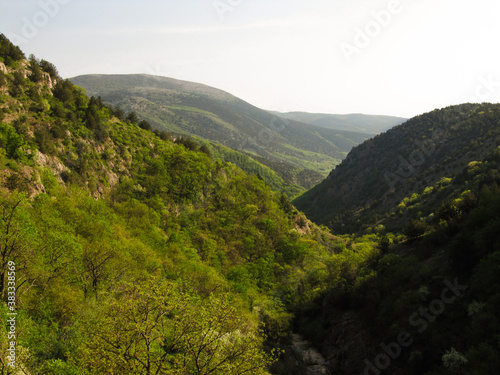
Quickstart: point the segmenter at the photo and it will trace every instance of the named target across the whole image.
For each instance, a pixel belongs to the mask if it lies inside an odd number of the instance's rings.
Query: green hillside
[[[423,218],[431,213],[433,208],[449,197],[445,192],[468,189],[463,178],[458,177],[467,174],[467,168],[475,169],[488,154],[495,150],[500,140],[500,128],[498,124],[500,113],[500,105],[486,104],[466,104],[434,111],[414,118],[405,123],[354,148],[345,160],[333,170],[325,181],[295,200],[297,207],[305,212],[309,218],[321,223],[328,223],[335,231],[352,233],[376,225],[386,225],[390,231],[397,231],[408,217],[407,211],[410,206],[414,206]]]
[[[60,77],[54,64],[25,54],[0,34],[0,320],[0,369],[3,374],[86,375],[201,375],[272,374],[471,375],[498,374],[500,370],[500,272],[500,104],[465,104],[426,113],[357,146],[324,182],[295,200],[313,218],[331,228],[315,224],[293,206],[286,195],[275,192],[295,178],[311,184],[311,177],[280,161],[249,152],[242,152],[199,138],[172,138],[135,115],[109,106]],[[231,98],[197,85],[189,89],[227,100]],[[245,173],[234,164],[243,164],[252,174]],[[279,146],[301,151],[293,145],[283,143]]]
[[[341,270],[349,275],[342,287],[332,288],[308,308],[299,313],[296,322],[297,330],[314,342],[325,358],[330,358],[327,368],[332,373],[396,374],[401,375],[474,374],[496,374],[500,369],[500,363],[495,355],[499,349],[500,321],[498,317],[500,290],[500,205],[500,105],[483,103],[459,105],[434,111],[417,117],[353,149],[344,162],[335,169],[325,181],[296,200],[297,206],[315,220],[326,223],[336,233],[348,233],[382,236],[378,245],[380,252],[357,270]]]
[[[384,235],[379,244],[380,253],[368,261],[363,268],[357,271],[348,270],[350,276],[343,288],[335,287],[318,299],[315,304],[299,313],[296,322],[297,330],[314,342],[325,358],[331,358],[327,368],[333,373],[353,373],[415,375],[462,374],[466,375],[495,374],[500,371],[500,363],[496,354],[500,349],[500,321],[498,314],[500,295],[500,173],[500,146],[483,158],[469,164],[452,178],[444,178],[420,195],[414,193],[406,198],[395,208],[386,208],[386,217],[392,229],[397,228],[397,233],[389,233],[381,220],[369,230]],[[367,210],[355,219],[365,225],[372,225],[373,210]],[[352,219],[346,215],[346,222],[352,224]],[[344,225],[335,222],[339,228]]]
[[[299,185],[304,190],[318,183],[345,157],[352,147],[368,139],[370,135],[351,131],[333,130],[289,120],[285,120],[253,106],[225,92],[204,85],[162,77],[143,75],[87,75],[71,78],[73,83],[86,89],[89,94],[101,96],[105,102],[129,112],[133,111],[151,124],[153,128],[177,135],[194,136],[229,147],[255,157],[268,166],[279,166],[283,170],[292,171],[292,177],[280,170],[274,170],[291,186],[290,191],[296,190],[295,185]],[[301,180],[300,175],[308,175],[306,181]]]
[[[16,312],[15,328],[9,323],[0,326],[0,368],[3,373],[76,374],[268,374],[273,367],[290,368],[287,364],[272,365],[276,360],[284,358],[294,312],[310,303],[331,285],[334,270],[328,264],[352,263],[345,256],[353,252],[346,247],[346,241],[311,223],[292,206],[285,195],[275,193],[257,176],[247,175],[232,164],[208,156],[210,150],[187,141],[174,143],[160,132],[151,132],[143,122],[119,119],[99,98],[89,98],[78,88],[60,77],[52,63],[32,57],[27,61],[21,51],[0,34],[0,56],[6,72],[0,72],[0,304],[2,320],[8,322],[9,314]],[[9,335],[15,331],[15,353],[10,351]],[[369,245],[359,261],[364,260],[373,249]],[[212,152],[225,153],[228,149],[212,147]]]

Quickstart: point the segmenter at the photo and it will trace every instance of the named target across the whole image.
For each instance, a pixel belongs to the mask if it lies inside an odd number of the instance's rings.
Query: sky
[[[299,111],[342,114],[353,113],[377,114],[410,117],[439,108],[465,102],[500,102],[500,21],[500,0],[177,0],[0,0],[0,30],[25,52],[54,63],[64,79],[84,74],[123,74],[146,73],[202,83],[224,90],[260,108],[284,112]]]

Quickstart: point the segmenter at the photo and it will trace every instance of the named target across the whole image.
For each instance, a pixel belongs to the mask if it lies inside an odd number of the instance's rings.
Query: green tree
[[[177,286],[171,282],[156,280],[150,280],[122,286],[116,290],[115,295],[100,306],[85,324],[89,337],[83,345],[80,358],[72,359],[80,362],[93,374],[195,374],[199,375],[218,374],[265,374],[271,359],[261,351],[262,339],[257,331],[241,314],[227,298],[211,296],[206,300],[201,300],[179,290]]]
[[[152,131],[152,128],[149,122],[145,120],[141,120],[138,124],[139,127],[145,130]]]
[[[55,65],[43,59],[40,62],[40,66],[44,72],[48,73],[53,80],[60,80],[61,78],[59,75],[59,74]]]
[[[127,115],[126,120],[133,124],[137,124],[139,121],[137,114],[133,111],[132,111]]]
[[[427,223],[414,219],[411,220],[411,221],[407,223],[403,229],[403,232],[408,238],[413,239],[417,238],[425,234],[429,226]]]
[[[0,298],[6,299],[8,265],[10,261],[23,263],[17,266],[22,268],[28,267],[29,261],[29,257],[27,254],[32,248],[30,241],[31,236],[30,231],[35,230],[32,226],[27,212],[24,206],[26,204],[25,199],[21,194],[8,194],[0,198]],[[18,277],[18,287],[19,285],[19,275]]]
[[[28,77],[31,81],[37,83],[42,81],[43,77],[43,72],[41,67],[40,67],[38,59],[32,54],[29,58],[29,67],[31,71],[31,72]]]

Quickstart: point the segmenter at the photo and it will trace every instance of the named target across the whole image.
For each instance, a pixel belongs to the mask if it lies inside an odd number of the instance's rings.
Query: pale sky
[[[146,73],[203,83],[226,91],[263,109],[286,111],[383,114],[410,117],[438,108],[469,101],[500,102],[500,0],[217,0],[0,0],[0,33],[4,33],[28,55],[32,53],[55,64],[64,78],[83,74]]]

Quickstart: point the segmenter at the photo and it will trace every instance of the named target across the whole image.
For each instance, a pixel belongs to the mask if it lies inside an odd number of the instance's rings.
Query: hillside
[[[341,269],[348,274],[344,286],[332,288],[308,308],[299,313],[296,322],[296,330],[312,341],[324,357],[329,359],[328,370],[332,373],[349,373],[414,375],[463,374],[467,375],[494,374],[500,372],[500,363],[493,354],[499,350],[498,337],[500,322],[496,313],[499,307],[500,201],[500,104],[467,104],[441,109],[417,117],[356,147],[325,181],[295,201],[298,207],[320,222],[326,222],[335,233],[368,233],[382,237],[378,245],[380,252],[356,271]]]
[[[247,175],[231,163],[208,157],[209,150],[189,142],[174,142],[164,134],[145,129],[147,125],[128,115],[122,120],[98,98],[89,97],[67,80],[61,79],[54,64],[31,56],[27,61],[21,51],[0,34],[0,313],[5,322],[15,312],[15,327],[3,324],[0,334],[0,366],[2,373],[85,374],[191,374],[288,373],[291,368],[303,368],[307,364],[289,350],[289,334],[295,311],[311,303],[337,279],[331,263],[357,267],[375,250],[374,238],[364,240],[365,250],[352,258],[351,241],[336,237],[309,221],[292,206],[285,195],[275,193],[259,177]],[[12,330],[16,348],[8,352]]]
[[[310,221],[291,204],[286,195],[275,192],[257,175],[266,171],[258,156],[247,167],[256,171],[250,176],[225,159],[245,158],[245,154],[202,140],[173,139],[130,114],[123,114],[60,77],[54,64],[24,54],[0,33],[0,315],[5,324],[0,326],[0,370],[6,374],[83,375],[168,375],[233,375],[245,373],[259,375],[350,374],[393,375],[479,375],[500,373],[500,323],[500,148],[499,144],[500,104],[468,104],[437,110],[415,118],[358,146],[324,183],[302,197],[313,205],[312,214],[330,215],[321,205],[332,207],[338,212],[329,223],[336,235]],[[322,198],[336,196],[335,201],[314,201],[313,193]]]
[[[449,174],[447,170],[441,170],[441,176],[452,175],[454,178],[444,178],[421,194],[414,193],[406,198],[396,207],[390,208],[378,223],[388,223],[398,233],[391,233],[381,224],[371,227],[370,231],[385,234],[379,244],[380,253],[368,261],[360,271],[341,270],[349,275],[343,288],[337,286],[316,300],[314,305],[299,313],[296,322],[297,331],[312,340],[324,358],[329,358],[329,373],[352,373],[406,375],[427,375],[460,374],[468,375],[495,374],[500,371],[500,362],[495,354],[500,348],[498,337],[500,326],[498,314],[500,295],[500,180],[500,145],[483,158],[470,163],[457,174]],[[357,222],[345,215],[347,225],[373,225],[372,210],[366,209],[359,214],[351,213]],[[483,120],[475,125],[486,125],[481,115],[498,106],[482,105],[471,116]],[[342,229],[344,224],[337,222],[337,227]],[[500,119],[497,112],[495,127]]]
[[[488,154],[494,151],[500,142],[500,128],[498,124],[500,116],[500,105],[486,104],[466,104],[434,111],[418,116],[354,148],[343,162],[333,170],[325,181],[296,199],[294,203],[313,220],[324,224],[328,223],[337,232],[356,232],[377,225],[384,225],[391,231],[398,231],[409,216],[407,212],[410,206],[415,206],[423,219],[431,213],[433,208],[447,198],[451,198],[444,193],[456,189],[467,190],[465,183],[468,169],[478,168]]]
[[[355,114],[340,115],[336,114],[322,114],[302,112],[294,112],[282,113],[273,111],[272,113],[285,119],[299,121],[305,123],[330,129],[334,129],[372,134],[377,134],[389,130],[389,129],[406,121],[405,118],[390,116]]]
[[[321,181],[331,169],[345,157],[352,147],[368,139],[370,135],[351,131],[333,130],[280,118],[257,108],[223,91],[199,84],[162,77],[143,75],[87,75],[71,78],[72,83],[85,88],[89,95],[101,96],[105,103],[120,107],[128,112],[133,111],[151,124],[153,128],[173,134],[192,136],[214,142],[257,158],[260,163],[269,167],[290,185],[300,186],[303,190],[308,189]]]

